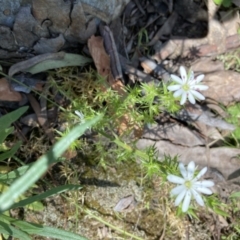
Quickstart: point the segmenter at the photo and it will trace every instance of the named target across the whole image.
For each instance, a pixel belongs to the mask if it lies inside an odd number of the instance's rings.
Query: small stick
[[[112,73],[113,76],[115,80],[119,80],[123,79],[122,70],[120,62],[118,53],[115,42],[114,38],[110,29],[108,26],[100,26],[100,31],[104,40],[104,44],[107,54],[109,54],[110,58],[110,65]]]

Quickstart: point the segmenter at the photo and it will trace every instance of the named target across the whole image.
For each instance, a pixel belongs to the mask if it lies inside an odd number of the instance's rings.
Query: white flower
[[[80,118],[81,122],[81,123],[85,123],[84,114],[83,113],[78,111],[79,110],[75,110],[75,114]]]
[[[77,110],[75,110],[75,113],[80,119],[81,124],[85,123],[86,121],[85,117],[83,113]],[[88,127],[88,128],[90,131],[91,133],[91,128]]]
[[[180,72],[181,78],[175,75],[171,75],[172,80],[178,84],[167,87],[169,91],[175,91],[174,95],[172,96],[177,97],[181,96],[181,99],[180,104],[182,105],[186,102],[187,98],[191,102],[189,103],[195,104],[195,98],[200,100],[204,100],[206,98],[198,91],[207,90],[208,86],[200,84],[199,83],[203,80],[204,76],[203,74],[199,75],[198,77],[194,78],[194,74],[193,71],[189,71],[189,72],[188,76],[185,69],[182,65],[180,68]]]
[[[192,196],[192,194],[194,198],[199,205],[204,206],[204,202],[199,192],[204,194],[211,195],[212,191],[207,187],[212,187],[215,183],[209,180],[204,180],[198,181],[206,172],[207,171],[207,167],[203,168],[198,174],[195,178],[194,176],[195,168],[195,163],[192,161],[187,165],[187,171],[182,163],[179,164],[179,169],[183,178],[173,175],[168,175],[167,177],[168,181],[172,182],[173,183],[179,184],[179,185],[171,190],[171,194],[173,195],[177,195],[176,199],[175,200],[175,206],[178,206],[181,202],[183,199],[182,211],[185,212],[188,210],[189,206]]]

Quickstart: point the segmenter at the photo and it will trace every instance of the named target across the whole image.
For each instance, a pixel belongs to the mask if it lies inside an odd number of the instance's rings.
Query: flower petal
[[[176,98],[183,94],[184,91],[183,91],[181,87],[180,89],[176,91],[176,92],[172,95]]]
[[[174,183],[178,184],[182,184],[186,181],[182,178],[174,175],[168,175],[167,177],[168,181]]]
[[[214,186],[214,182],[209,180],[204,180],[202,181],[198,181],[194,183],[194,186],[199,187],[210,187]]]
[[[204,79],[205,75],[204,74],[200,74],[202,75],[197,76],[195,80],[196,83],[198,83],[202,81]]]
[[[202,94],[195,90],[190,90],[191,94],[193,94],[196,98],[200,100],[204,100],[205,98]]]
[[[189,75],[189,77],[188,81],[191,82],[194,80],[194,72],[191,70],[190,70]],[[195,82],[196,81],[194,81],[194,82]]]
[[[185,190],[183,191],[176,197],[175,202],[175,206],[178,206],[183,199],[187,191],[188,190]]]
[[[194,90],[201,91],[207,90],[209,87],[206,85],[196,85],[192,86],[193,91]]]
[[[195,104],[196,102],[194,97],[192,93],[191,94],[192,89],[188,94],[188,98],[190,102],[190,103]]]
[[[183,105],[186,101],[187,97],[187,93],[183,91],[180,103],[180,105]]]
[[[212,193],[213,192],[209,189],[205,187],[194,187],[195,190],[199,192],[203,193],[207,195],[211,195]]]
[[[186,178],[187,180],[187,172],[183,163],[179,163],[179,169],[181,173],[181,174],[185,180]]]
[[[204,206],[204,202],[201,196],[198,192],[193,189],[192,188],[192,193],[194,197],[194,198],[196,201],[200,206]]]
[[[181,186],[178,186],[172,189],[170,193],[173,195],[179,195],[181,192],[186,190],[186,187],[183,185],[179,185]]]
[[[170,91],[175,91],[181,88],[181,85],[171,85],[173,86],[169,86],[166,88]]]
[[[175,75],[171,74],[170,76],[173,81],[182,85],[183,83],[182,79]]]
[[[186,83],[187,79],[187,74],[185,68],[182,66],[180,66],[180,73],[182,80],[183,83]]]
[[[185,196],[182,207],[182,211],[185,212],[188,210],[191,199],[191,197],[192,195],[190,190],[188,190],[185,195]]]
[[[188,177],[187,176],[188,180],[192,180],[193,176],[194,176],[195,168],[195,164],[192,160],[188,165],[187,167]]]
[[[207,167],[204,167],[193,180],[195,182],[199,180],[207,171]]]
[[[202,74],[198,76],[197,76],[195,80],[196,83],[200,83],[204,78],[205,76],[206,75]]]

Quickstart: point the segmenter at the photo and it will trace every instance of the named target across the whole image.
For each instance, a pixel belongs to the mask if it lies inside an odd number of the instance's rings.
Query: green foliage
[[[231,123],[236,126],[236,128],[233,132],[232,134],[233,138],[237,140],[238,142],[240,139],[240,123],[239,125],[240,121],[240,104],[238,103],[237,103],[233,105],[228,107],[227,109],[228,115],[229,113],[229,118],[226,120],[230,123]]]
[[[10,187],[0,195],[0,211],[4,212],[9,209],[13,208],[22,207],[36,202],[67,190],[75,190],[81,188],[81,186],[70,185],[57,187],[46,192],[38,195],[23,199],[14,204],[14,201],[18,199],[26,191],[32,187],[32,186],[52,164],[58,162],[59,158],[70,145],[90,127],[102,118],[102,114],[83,124],[79,124],[72,129],[67,135],[56,143],[49,152],[44,155],[37,161],[29,166],[21,167],[7,174],[0,174],[0,179],[11,183]],[[21,239],[31,239],[28,234],[35,234],[46,237],[50,237],[58,239],[86,239],[78,235],[62,230],[34,224],[10,218],[3,214],[0,214],[0,233],[6,234]],[[11,180],[15,180],[13,184]]]
[[[240,49],[237,49],[220,55],[216,58],[219,60],[223,62],[224,64],[224,68],[227,70],[232,70],[238,72],[240,72]]]
[[[232,3],[232,1],[230,0],[213,0],[216,5],[220,5],[224,7],[230,7]]]
[[[140,29],[140,30],[138,34],[138,45],[137,45],[138,47],[149,42],[149,39],[147,30],[144,28]]]
[[[28,171],[12,184],[8,191],[3,193],[0,197],[0,211],[4,211],[10,208],[14,201],[18,197],[22,194],[28,189],[41,177],[43,173],[47,171],[47,170],[50,165],[59,161],[59,157],[66,151],[73,141],[74,141],[86,131],[86,129],[90,127],[102,118],[101,114],[93,119],[83,124],[78,125],[71,130],[68,135],[58,141],[52,148],[49,152],[44,155],[29,168]]]
[[[87,240],[87,239],[79,235],[66,231],[59,229],[54,228],[41,225],[27,222],[19,220],[9,217],[5,215],[0,215],[0,233],[4,233],[3,234],[12,236],[21,240],[29,240],[33,239],[28,235],[38,235],[44,237],[63,240],[69,239],[74,240]]]
[[[46,70],[60,68],[68,66],[83,66],[93,61],[91,59],[81,55],[68,53],[64,53],[64,57],[62,59],[54,60],[46,60],[36,64],[28,69],[25,69],[26,72],[30,72],[31,74],[35,74],[41,72],[48,71]]]
[[[9,136],[12,132],[13,134],[14,128],[9,126],[18,119],[23,113],[27,111],[28,107],[23,107],[5,115],[0,118],[0,127],[1,125],[0,134],[0,145],[1,150],[2,150],[6,149],[7,150],[2,153],[0,153],[0,162],[12,157],[16,152],[19,148],[21,143],[19,142],[14,145],[10,150],[8,150],[4,147],[4,142],[8,135]]]
[[[104,112],[105,117],[96,125],[93,130],[101,131],[107,128],[110,132],[115,130],[121,122],[119,120],[127,116],[129,122],[127,131],[125,133],[126,135],[132,133],[133,128],[137,126],[141,128],[148,123],[154,123],[156,118],[160,112],[165,111],[173,113],[179,110],[180,106],[169,91],[167,91],[167,86],[159,82],[159,85],[142,83],[141,84],[137,84],[133,87],[126,86],[123,90],[127,93],[123,96],[121,96],[115,91],[106,85],[106,80],[102,77],[92,71],[85,74],[76,81],[76,72],[75,74],[71,72],[67,74],[63,70],[59,70],[59,72],[51,73],[49,79],[52,85],[64,96],[71,102],[68,111],[62,112],[60,118],[65,122],[67,122],[70,127],[76,124],[79,119],[73,112],[77,110],[83,113],[85,120],[89,119],[98,112]],[[63,81],[56,83],[55,79],[61,77]],[[61,134],[66,134],[68,130],[66,128],[66,132]],[[77,83],[81,80],[81,84]]]

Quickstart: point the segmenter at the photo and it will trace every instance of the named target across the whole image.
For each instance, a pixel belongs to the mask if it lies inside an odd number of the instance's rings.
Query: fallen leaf
[[[207,74],[202,82],[208,86],[210,86],[208,90],[204,91],[204,96],[210,99],[212,99],[226,106],[232,103],[240,101],[240,83],[239,78],[240,80],[240,74],[236,72],[230,71],[219,71],[213,73]]]
[[[123,212],[125,210],[130,209],[128,208],[132,206],[133,207],[136,203],[136,202],[133,195],[129,195],[129,196],[123,198],[119,200],[119,201],[114,208],[114,211],[121,212]]]
[[[1,78],[0,81],[0,101],[11,101],[18,102],[22,101],[22,97],[20,93],[15,91],[11,89],[9,83],[5,78]]]
[[[202,74],[211,73],[218,71],[223,71],[224,69],[224,63],[220,61],[212,61],[211,58],[200,58],[191,65],[191,69],[195,72],[193,73],[198,73]]]
[[[104,48],[103,41],[102,37],[98,36],[97,37],[93,36],[90,36],[92,37],[88,40],[88,44],[89,50],[93,59],[98,72],[101,76],[106,77],[108,82],[109,82],[113,81],[113,77],[111,73],[110,64],[110,58],[107,54]]]

